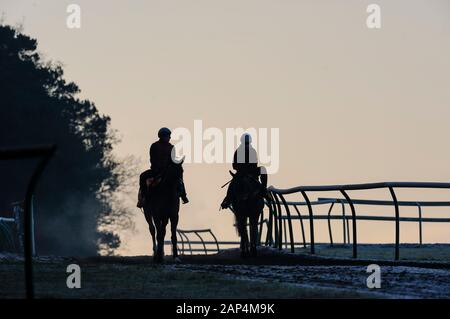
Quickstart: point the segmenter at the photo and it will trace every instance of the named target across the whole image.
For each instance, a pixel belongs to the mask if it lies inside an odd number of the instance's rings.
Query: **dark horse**
[[[170,219],[171,229],[171,235],[173,258],[178,258],[177,241],[177,233],[176,233],[179,216],[180,200],[179,201],[178,185],[182,172],[182,162],[176,163],[171,161],[166,170],[159,176],[151,178],[151,174],[147,173],[145,190],[144,199],[144,214],[149,227],[153,242],[154,262],[162,262],[164,257],[164,243],[167,225]]]
[[[258,221],[263,211],[264,205],[264,199],[262,195],[262,186],[256,178],[248,174],[234,174],[230,172],[233,177],[231,192],[231,200],[232,210],[235,216],[236,227],[241,240],[240,241],[241,256],[246,257],[250,256],[255,257],[257,255]],[[249,241],[247,227],[249,219],[250,231],[250,243]]]

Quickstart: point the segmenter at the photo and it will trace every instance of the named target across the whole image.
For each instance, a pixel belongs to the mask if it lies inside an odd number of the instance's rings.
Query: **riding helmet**
[[[251,144],[252,142],[252,138],[250,134],[248,133],[244,133],[241,137],[241,143],[244,144]]]
[[[171,130],[166,127],[161,128],[158,132],[158,136],[159,138],[166,137],[171,135]]]

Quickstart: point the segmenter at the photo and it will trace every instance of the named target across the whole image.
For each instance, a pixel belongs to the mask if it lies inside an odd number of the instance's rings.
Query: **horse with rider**
[[[183,159],[179,160],[176,159],[174,146],[170,143],[171,133],[170,129],[163,127],[158,132],[158,140],[151,145],[149,151],[151,168],[140,174],[138,200],[137,206],[143,210],[152,237],[155,262],[162,262],[164,257],[164,240],[167,226],[170,220],[171,228],[171,236],[173,259],[178,258],[177,241],[177,236],[176,232],[179,218],[180,198],[183,204],[189,203],[183,179]],[[242,257],[256,256],[257,252],[258,222],[264,208],[264,198],[267,192],[267,176],[264,167],[258,167],[258,157],[249,134],[244,134],[241,138],[241,143],[234,153],[232,168],[237,172],[230,172],[232,179],[229,185],[226,196],[221,205],[222,209],[230,209],[235,215],[236,227],[241,240],[240,245]],[[250,225],[250,242],[248,238],[247,225]]]

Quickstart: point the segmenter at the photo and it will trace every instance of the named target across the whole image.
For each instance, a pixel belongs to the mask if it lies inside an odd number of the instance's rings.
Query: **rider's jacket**
[[[166,169],[172,159],[171,157],[173,146],[170,142],[166,142],[159,140],[152,144],[149,152],[150,158],[151,170],[155,173],[159,173]]]
[[[234,154],[232,167],[236,170],[238,174],[249,174],[257,176],[259,171],[258,166],[258,158],[256,150],[252,146],[251,144],[241,144],[236,150]]]

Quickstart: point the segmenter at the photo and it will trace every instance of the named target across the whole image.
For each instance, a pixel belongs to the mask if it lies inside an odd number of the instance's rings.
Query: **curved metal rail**
[[[427,202],[411,202],[404,202],[398,201],[395,191],[396,188],[418,188],[441,189],[450,189],[450,183],[424,182],[386,182],[384,183],[371,183],[339,185],[307,186],[301,186],[285,189],[281,189],[271,186],[269,188],[270,198],[274,203],[267,205],[272,208],[270,212],[278,223],[279,229],[275,229],[275,242],[277,247],[281,250],[283,237],[282,220],[288,218],[288,224],[291,225],[291,220],[296,218],[291,216],[289,206],[295,205],[296,206],[304,205],[308,206],[310,229],[310,249],[312,254],[315,254],[314,231],[314,219],[319,219],[313,212],[313,206],[328,203],[335,203],[348,204],[351,210],[352,228],[352,238],[353,258],[357,258],[357,219],[376,220],[395,220],[395,261],[400,258],[399,248],[400,246],[400,221],[409,220],[400,217],[400,206],[406,206],[405,203],[411,203],[407,205],[418,205],[419,209],[419,225],[422,230],[422,222],[431,220],[438,221],[437,219],[427,219],[422,218],[421,206]],[[381,189],[386,188],[392,197],[392,201],[383,201],[394,207],[395,211],[395,218],[368,216],[357,217],[356,213],[355,204],[362,204],[361,200],[353,200],[348,193],[348,191],[361,190]],[[331,191],[338,191],[343,195],[344,199],[325,199],[312,203],[307,194],[309,192],[328,192]],[[331,208],[328,215],[324,216],[327,220],[342,218],[344,223],[344,234],[349,240],[348,225],[348,219],[343,210],[343,217],[331,216]],[[304,199],[304,202],[291,202],[283,201],[284,195],[300,193]],[[428,202],[430,205],[435,206],[449,206],[450,202]],[[295,245],[292,232],[292,228],[290,225],[289,229],[291,233],[290,240],[291,251],[294,252]],[[282,217],[280,198],[287,217]],[[332,244],[331,224],[329,224],[330,240]],[[347,223],[347,235],[345,231],[345,220]],[[422,241],[422,234],[420,229],[420,243]],[[378,203],[382,201],[367,201],[373,203]],[[304,239],[304,230],[302,224],[302,234]],[[301,221],[303,217],[299,215],[298,217]],[[440,219],[441,222],[446,221],[446,219]]]
[[[419,244],[423,245],[423,222],[450,222],[450,218],[424,218],[422,215],[422,207],[450,207],[450,201],[396,201],[399,207],[405,206],[406,207],[417,207],[418,211],[418,217],[399,217],[399,221],[412,222],[418,222],[419,226]],[[395,201],[375,200],[353,199],[353,203],[356,205],[387,206],[395,206]],[[343,210],[342,221],[346,220],[348,224],[348,219],[345,215],[345,206],[348,202],[344,199],[334,198],[318,198],[318,202],[330,203],[341,203]],[[382,216],[357,216],[357,220],[366,220],[389,221],[395,221],[396,217]],[[328,223],[332,219],[339,219],[329,215]],[[344,235],[345,233],[345,222],[344,224]],[[330,237],[331,235],[331,229],[330,231]],[[344,244],[345,242],[345,236],[344,238]]]
[[[177,248],[182,256],[188,249],[191,255],[195,252],[203,251],[207,255],[208,253],[213,251],[218,252],[220,251],[219,243],[216,237],[213,232],[209,229],[185,230],[177,229],[177,233],[182,243],[181,250],[179,246]],[[213,241],[208,241],[203,238],[202,234],[208,234],[212,237]],[[199,240],[191,240],[189,237],[190,234],[194,234]],[[207,247],[207,246],[212,244],[216,246],[215,250]],[[193,248],[192,245],[200,245],[204,248]],[[171,241],[165,241],[165,244],[171,244]],[[188,248],[185,247],[185,241]]]
[[[34,298],[33,274],[32,255],[32,218],[31,214],[32,204],[32,195],[42,174],[50,159],[56,151],[56,145],[51,145],[49,146],[45,146],[25,148],[5,149],[0,150],[0,160],[13,160],[29,158],[38,158],[40,159],[29,181],[26,191],[25,199],[24,230],[24,253],[25,261],[24,265],[25,271],[25,276],[26,296],[29,300]]]
[[[15,227],[15,219],[13,218],[8,218],[0,217],[0,235],[3,234],[3,238],[5,239],[7,248],[8,248],[14,252],[17,248],[16,241],[14,240],[14,236],[13,232],[8,224],[13,224]]]
[[[187,230],[177,229],[177,234],[180,239],[181,243],[181,247],[177,247],[180,255],[183,255],[187,252],[192,255],[195,252],[204,252],[206,256],[207,254],[212,252],[217,253],[221,251],[221,245],[238,245],[241,243],[238,241],[218,241],[217,238],[211,229],[203,229]],[[261,218],[258,224],[259,226],[259,245],[261,242],[261,238],[263,225],[269,225],[269,220]],[[205,234],[209,235],[213,240],[206,240],[204,237]],[[166,239],[165,244],[167,245],[171,245],[171,241]],[[197,239],[197,240],[190,239],[190,235],[194,235]],[[266,239],[266,245],[269,239],[268,240],[268,236]],[[202,248],[197,248],[198,244]],[[215,248],[210,248],[211,244]],[[269,232],[267,232],[267,236],[269,235]],[[249,227],[249,224],[245,225]]]

